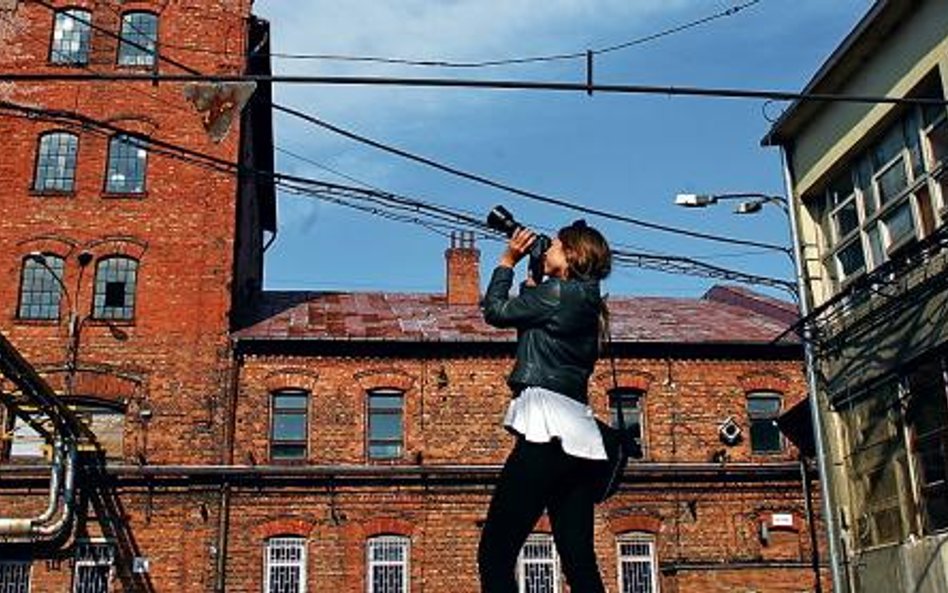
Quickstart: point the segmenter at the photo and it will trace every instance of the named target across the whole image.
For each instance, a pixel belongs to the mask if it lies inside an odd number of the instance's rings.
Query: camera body
[[[546,251],[552,246],[552,240],[546,234],[538,234],[530,249],[528,269],[531,277],[536,283],[542,282],[544,266],[544,258]],[[487,217],[487,224],[491,229],[505,234],[508,238],[512,237],[516,230],[523,227],[505,207],[498,205],[491,210]]]

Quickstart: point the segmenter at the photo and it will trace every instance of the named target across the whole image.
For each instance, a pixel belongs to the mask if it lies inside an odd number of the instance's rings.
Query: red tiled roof
[[[475,306],[448,305],[443,294],[275,291],[263,292],[255,314],[256,321],[234,335],[239,340],[349,340],[470,342],[515,340],[515,331],[491,328],[483,321],[480,309]],[[708,295],[703,298],[630,297],[609,297],[613,338],[617,341],[665,343],[767,343],[783,333],[791,323],[764,307],[741,306],[741,299],[729,299],[727,303]]]

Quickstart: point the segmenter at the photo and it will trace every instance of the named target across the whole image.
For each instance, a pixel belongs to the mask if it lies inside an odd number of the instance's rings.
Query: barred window
[[[264,593],[306,593],[306,555],[305,540],[300,537],[275,537],[267,540],[265,544],[264,561]]]
[[[51,42],[49,60],[55,64],[83,65],[89,63],[91,29],[90,25],[92,17],[90,11],[74,8],[56,11],[54,17],[53,36]]]
[[[750,425],[750,440],[752,454],[761,454],[780,453],[783,448],[783,440],[776,421],[780,413],[781,405],[781,399],[780,394],[771,392],[755,392],[749,394],[747,400],[747,409]]]
[[[275,461],[284,460],[298,460],[306,458],[307,450],[308,420],[308,393],[301,390],[283,390],[272,395],[271,404],[271,418],[270,445],[271,459]]]
[[[30,583],[31,563],[27,561],[0,561],[0,592],[5,593],[30,593]]]
[[[29,255],[23,260],[21,280],[20,300],[18,310],[19,319],[54,320],[59,319],[60,311],[60,305],[63,293],[62,280],[64,269],[64,259],[53,254]]]
[[[620,536],[617,540],[617,546],[619,593],[655,593],[657,589],[657,564],[655,552],[655,543],[652,535],[637,533],[628,533]]]
[[[118,64],[125,66],[151,66],[155,63],[158,34],[158,16],[148,12],[128,12],[123,15],[122,22],[118,58]]]
[[[106,183],[106,191],[110,193],[124,193],[129,194],[145,192],[145,184],[148,152],[145,140],[127,135],[118,135],[110,139],[108,161],[108,167]]]
[[[84,543],[77,546],[74,566],[73,581],[73,593],[109,593],[109,583],[112,567],[114,563],[114,549],[112,545],[107,543]]]
[[[379,536],[368,539],[367,546],[367,579],[368,593],[407,593],[409,589],[409,538],[401,536]]]
[[[376,390],[369,393],[368,404],[368,450],[370,459],[396,459],[402,457],[404,435],[403,426],[403,414],[404,400],[403,395],[400,391],[390,390]]]
[[[558,555],[555,550],[553,537],[548,534],[531,534],[524,544],[520,552],[517,565],[517,577],[520,593],[560,593],[561,589],[560,578],[560,564]]]
[[[34,179],[34,190],[40,192],[70,192],[74,191],[78,144],[78,137],[74,134],[63,132],[53,132],[40,135],[38,146]]]
[[[121,255],[102,259],[97,263],[93,302],[93,317],[97,319],[127,320],[134,319],[138,261]]]

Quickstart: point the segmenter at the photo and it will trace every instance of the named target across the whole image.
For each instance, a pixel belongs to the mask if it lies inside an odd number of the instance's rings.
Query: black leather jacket
[[[481,305],[486,323],[499,328],[515,327],[518,331],[516,362],[507,382],[516,394],[528,386],[543,387],[567,396],[583,403],[587,403],[587,387],[598,353],[599,340],[598,324],[601,299],[598,282],[592,281],[549,279],[534,287],[523,286],[518,297],[508,297],[514,275],[512,268],[498,266],[494,271]]]

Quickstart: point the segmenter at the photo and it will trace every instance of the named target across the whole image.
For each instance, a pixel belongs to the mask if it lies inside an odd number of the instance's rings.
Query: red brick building
[[[213,142],[176,83],[85,81],[0,84],[0,133],[8,146],[0,158],[0,329],[97,436],[106,463],[79,471],[74,520],[58,539],[26,543],[0,533],[0,591],[395,591],[475,592],[476,546],[492,485],[512,440],[499,424],[509,397],[504,381],[514,349],[514,334],[486,327],[477,308],[479,255],[467,242],[448,249],[447,294],[261,292],[263,240],[276,226],[272,183],[240,172],[273,169],[269,91],[262,86],[221,143]],[[797,452],[777,434],[772,419],[805,396],[800,345],[775,339],[795,317],[789,306],[733,287],[716,287],[701,299],[611,298],[618,390],[605,360],[592,380],[591,403],[603,419],[617,396],[642,432],[647,458],[631,466],[621,492],[597,511],[597,551],[611,591],[813,591],[812,551]],[[267,25],[251,17],[249,1],[0,2],[0,69],[4,72],[70,72],[177,71],[165,57],[206,73],[265,72]],[[49,475],[40,443],[20,420],[0,411],[0,520],[37,516],[46,506]],[[543,520],[525,551],[521,572],[531,591],[557,591],[561,580]]]

